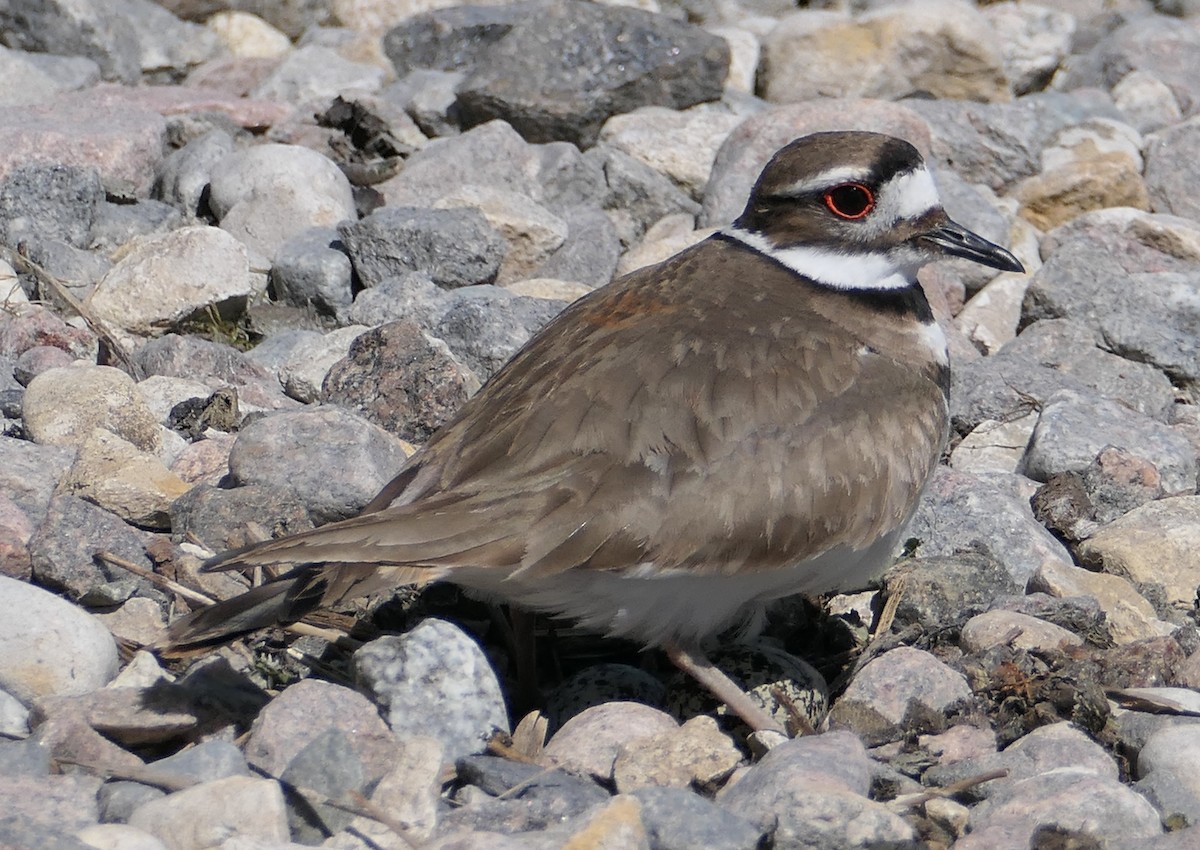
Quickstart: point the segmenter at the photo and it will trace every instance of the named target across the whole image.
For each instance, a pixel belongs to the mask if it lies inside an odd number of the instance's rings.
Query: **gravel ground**
[[[1200,641],[1195,624],[1200,568],[1200,118],[1200,5],[1139,0],[1079,0],[1055,5],[926,0],[799,9],[777,0],[645,0],[633,5],[544,0],[444,8],[411,0],[18,0],[0,6],[0,590],[0,847],[265,850],[298,846],[480,850],[615,848],[1150,848],[1200,848]],[[246,588],[246,577],[197,572],[205,554],[355,515],[421,443],[543,324],[579,295],[690,245],[736,217],[758,172],[777,147],[811,131],[853,128],[902,135],[926,154],[952,217],[1019,255],[1028,276],[945,262],[921,273],[953,352],[952,442],[913,522],[907,551],[877,591],[781,605],[757,643],[726,648],[714,660],[761,693],[778,693],[820,731],[768,747],[739,728],[658,658],[551,623],[539,626],[540,711],[513,679],[502,615],[448,587],[408,591],[183,658],[146,652],[170,618]]]

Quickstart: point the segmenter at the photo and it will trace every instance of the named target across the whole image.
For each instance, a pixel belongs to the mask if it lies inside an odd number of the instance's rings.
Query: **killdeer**
[[[443,579],[604,633],[659,647],[757,729],[778,727],[702,656],[700,641],[752,617],[769,599],[863,588],[885,571],[947,439],[949,366],[945,339],[915,278],[923,263],[958,256],[1004,271],[1024,271],[1013,255],[948,219],[917,149],[900,139],[866,132],[832,132],[800,138],[778,152],[763,171],[735,224],[662,263],[627,275],[577,301],[543,329],[421,449],[358,517],[218,556],[206,565],[212,571],[275,563],[296,567],[283,578],[174,622],[167,635],[176,646],[205,642],[303,616],[315,608],[384,588]]]

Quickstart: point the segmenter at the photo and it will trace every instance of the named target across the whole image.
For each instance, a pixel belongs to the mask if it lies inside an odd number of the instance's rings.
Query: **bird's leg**
[[[708,659],[699,649],[686,649],[673,642],[665,644],[663,648],[669,660],[682,671],[696,680],[718,699],[726,704],[729,710],[741,719],[754,731],[773,731],[787,736],[787,732],[750,698],[748,694],[713,664]]]

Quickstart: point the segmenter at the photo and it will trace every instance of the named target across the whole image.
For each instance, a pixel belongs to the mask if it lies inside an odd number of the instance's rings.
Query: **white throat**
[[[736,240],[783,265],[800,275],[828,287],[841,290],[859,289],[874,290],[894,290],[907,288],[915,284],[916,265],[899,264],[887,255],[879,253],[848,253],[810,246],[776,247],[766,236],[731,226],[722,231],[722,235]]]

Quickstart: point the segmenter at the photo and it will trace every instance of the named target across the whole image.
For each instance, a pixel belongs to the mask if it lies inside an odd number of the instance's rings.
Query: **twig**
[[[963,779],[945,786],[924,792],[897,797],[888,803],[890,807],[903,809],[914,808],[936,798],[947,798],[968,789],[993,780],[1007,777],[1010,772],[1006,769],[995,769]]]
[[[215,600],[207,595],[189,588],[171,579],[153,572],[138,564],[107,551],[96,552],[95,557],[126,570],[180,596],[188,601],[203,605],[212,605]]]

